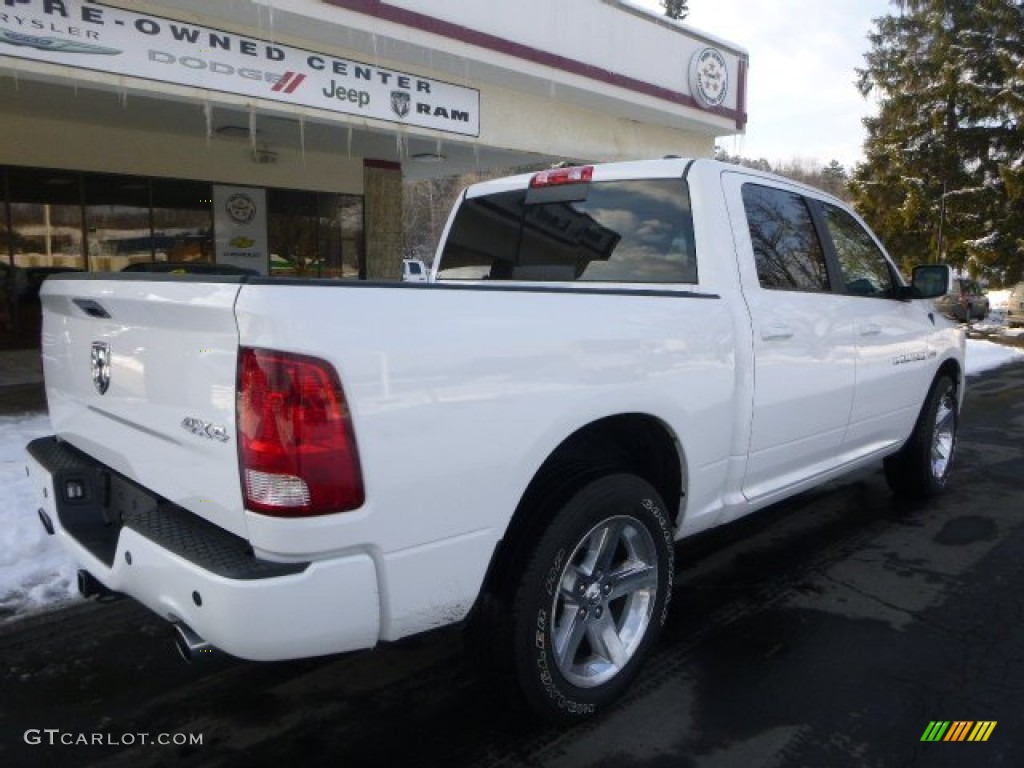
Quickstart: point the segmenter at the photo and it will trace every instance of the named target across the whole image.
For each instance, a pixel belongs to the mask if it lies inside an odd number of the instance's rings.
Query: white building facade
[[[81,0],[1,0],[0,10],[0,262],[8,308],[0,324],[15,327],[34,283],[54,269],[114,270],[139,263],[193,261],[230,263],[262,273],[374,278],[396,277],[400,268],[401,180],[557,161],[604,161],[673,155],[709,156],[716,137],[739,133],[746,127],[746,52],[623,0],[169,0],[100,3]]]

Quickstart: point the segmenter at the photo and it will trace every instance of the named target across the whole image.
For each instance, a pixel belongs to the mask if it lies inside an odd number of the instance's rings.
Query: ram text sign
[[[79,0],[4,0],[0,5],[0,61],[6,56],[253,97],[469,136],[479,136],[479,91],[394,70],[280,44],[264,39]]]

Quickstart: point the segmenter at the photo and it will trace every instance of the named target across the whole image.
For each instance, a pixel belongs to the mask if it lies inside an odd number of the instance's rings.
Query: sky
[[[873,28],[872,19],[892,12],[890,0],[690,0],[687,25],[744,47],[749,53],[748,100],[749,120],[745,136],[720,138],[719,143],[728,153],[783,162],[799,160],[824,164],[835,158],[849,170],[863,158],[862,144],[866,135],[860,119],[876,111],[874,105],[862,97],[855,85],[855,68],[863,66],[865,53],[870,49],[867,34]],[[661,12],[658,0],[632,0],[638,4]]]

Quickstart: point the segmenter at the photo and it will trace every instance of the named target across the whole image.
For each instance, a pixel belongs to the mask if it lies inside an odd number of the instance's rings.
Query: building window
[[[211,196],[211,185],[207,182],[165,179],[153,179],[152,184],[152,206],[154,255],[156,259],[176,262],[187,261],[198,261],[211,263],[215,261]]]
[[[0,170],[0,180],[6,172],[8,208],[0,220],[0,261],[22,268],[70,268],[95,271],[118,271],[133,263],[153,261],[215,261],[211,182],[12,167]],[[271,253],[271,274],[355,279],[365,277],[363,200],[361,196],[308,191],[268,189],[268,236]]]
[[[151,225],[149,181],[144,178],[102,174],[87,174],[84,178],[84,194],[88,265],[90,271],[119,271],[130,264],[153,260],[154,246]]]
[[[131,264],[154,261],[176,262],[189,261],[216,262],[211,182],[46,169],[0,166],[0,346],[37,344],[39,336],[38,289],[48,275],[66,270],[119,271]],[[267,194],[271,275],[358,279],[365,278],[364,209],[362,196],[317,192],[268,189]]]
[[[80,178],[78,173],[34,169],[12,168],[8,171],[7,186],[10,198],[10,224],[9,241],[4,245],[15,266],[22,269],[58,267],[84,269],[83,236]]]
[[[363,248],[363,200],[358,196],[292,190],[268,189],[268,234],[272,275],[341,278],[357,279],[365,275]]]

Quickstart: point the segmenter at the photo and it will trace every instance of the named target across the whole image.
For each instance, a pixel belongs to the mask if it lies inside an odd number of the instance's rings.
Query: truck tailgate
[[[233,307],[241,285],[238,278],[134,279],[120,276],[116,279],[60,279],[47,281],[43,291],[43,362],[51,424],[57,436],[150,490],[237,535],[247,536],[239,483],[235,422],[235,396],[238,334]]]

